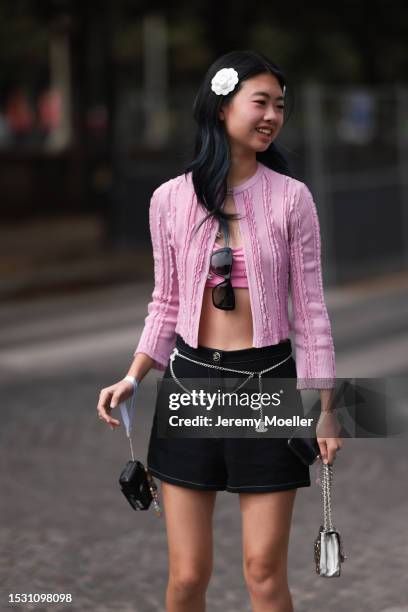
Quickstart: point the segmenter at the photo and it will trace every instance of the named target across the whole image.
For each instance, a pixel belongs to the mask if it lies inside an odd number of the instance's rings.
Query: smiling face
[[[281,87],[276,77],[270,73],[263,73],[242,82],[241,90],[219,112],[219,117],[224,123],[232,151],[240,154],[261,152],[267,149],[278,134],[283,124],[284,116],[284,101]],[[259,132],[259,128],[265,128],[268,134]]]

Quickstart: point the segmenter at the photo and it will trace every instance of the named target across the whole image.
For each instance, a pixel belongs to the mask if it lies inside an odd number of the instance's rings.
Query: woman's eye
[[[265,105],[265,101],[256,101],[256,103],[263,105]],[[285,107],[284,105],[278,105],[277,108],[282,109],[286,108]]]

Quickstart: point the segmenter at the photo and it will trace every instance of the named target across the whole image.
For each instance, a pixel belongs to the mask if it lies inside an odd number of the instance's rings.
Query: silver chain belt
[[[170,355],[170,361],[169,365],[171,374],[176,383],[186,392],[191,395],[191,391],[184,386],[178,379],[175,374],[173,368],[173,363],[176,357],[177,356],[202,366],[225,371],[235,372],[241,374],[246,374],[249,376],[230,393],[236,392],[238,390],[252,378],[256,375],[258,376],[259,392],[262,393],[262,384],[261,375],[277,367],[291,358],[291,354],[278,363],[272,366],[258,372],[254,371],[247,371],[224,367],[190,358],[180,352],[176,346]],[[261,422],[259,426],[254,429],[258,432],[266,432],[268,429],[265,424],[262,408],[262,401],[260,406]]]

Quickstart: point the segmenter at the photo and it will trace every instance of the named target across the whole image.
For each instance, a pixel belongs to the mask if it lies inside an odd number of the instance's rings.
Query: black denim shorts
[[[184,487],[203,490],[226,490],[230,492],[267,492],[311,486],[310,469],[290,450],[285,437],[259,437],[245,438],[233,437],[175,438],[158,436],[158,397],[150,436],[147,459],[147,465],[152,474],[160,480]],[[185,343],[181,336],[177,334],[176,345],[179,353],[206,364],[212,364],[233,369],[259,372],[291,356],[284,363],[262,375],[262,390],[266,388],[268,379],[279,377],[296,379],[296,365],[292,355],[292,348],[290,339],[266,347],[227,351],[220,349],[200,346],[194,348]],[[195,364],[177,355],[172,366],[177,379],[192,378],[216,379],[220,382],[229,377],[246,379],[245,376]],[[303,417],[303,411],[300,393],[298,390],[295,412]],[[163,375],[163,381],[171,378],[170,361]]]

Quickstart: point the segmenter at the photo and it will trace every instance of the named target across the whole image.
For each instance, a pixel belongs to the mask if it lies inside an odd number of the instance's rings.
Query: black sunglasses
[[[220,283],[213,287],[212,296],[213,305],[217,308],[224,310],[233,310],[235,307],[235,296],[231,281],[231,275],[233,260],[233,255],[231,247],[224,247],[217,250],[212,253],[210,264],[210,271],[216,275],[225,278]]]

